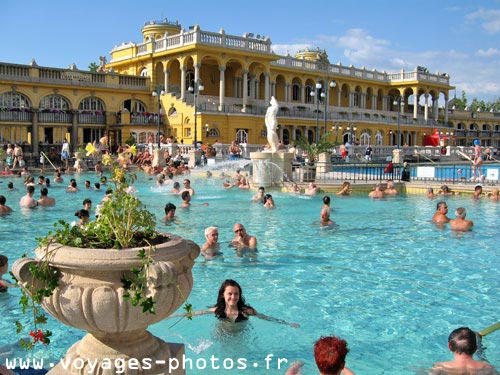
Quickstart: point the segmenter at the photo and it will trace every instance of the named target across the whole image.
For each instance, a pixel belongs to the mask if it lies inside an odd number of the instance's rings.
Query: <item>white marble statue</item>
[[[265,117],[265,121],[267,129],[267,137],[270,148],[270,152],[277,152],[279,139],[276,131],[278,124],[277,117],[277,113],[279,108],[278,103],[272,95],[270,102],[270,107],[268,107]]]

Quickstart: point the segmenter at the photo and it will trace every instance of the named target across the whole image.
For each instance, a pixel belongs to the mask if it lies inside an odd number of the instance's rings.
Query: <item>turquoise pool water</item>
[[[437,201],[421,196],[404,196],[382,200],[371,200],[363,195],[339,198],[332,194],[332,218],[339,226],[335,228],[321,228],[318,224],[322,194],[313,198],[272,191],[277,208],[269,211],[250,201],[253,191],[223,190],[219,178],[209,179],[192,175],[190,179],[196,191],[192,208],[177,208],[178,223],[167,225],[159,222],[159,228],[189,238],[201,245],[204,240],[203,229],[210,225],[218,226],[224,254],[223,258],[209,261],[198,258],[193,269],[194,287],[189,300],[198,311],[214,304],[220,283],[228,277],[241,283],[246,301],[262,313],[300,324],[298,329],[253,318],[248,323],[227,327],[209,315],[195,317],[193,321],[169,319],[150,327],[153,333],[166,341],[186,343],[186,355],[191,359],[231,358],[236,362],[231,370],[192,369],[188,374],[283,374],[284,370],[276,370],[278,357],[305,362],[304,374],[317,374],[312,355],[312,343],[321,335],[335,334],[346,339],[351,347],[347,365],[359,375],[393,374],[397,375],[423,373],[435,362],[452,358],[446,347],[447,336],[452,329],[465,325],[480,330],[500,320],[500,280],[498,276],[500,269],[498,220],[500,205],[486,200],[474,202],[469,196],[447,198],[451,217],[455,207],[465,206],[475,226],[471,233],[452,233],[449,228],[438,229],[430,221]],[[35,236],[44,236],[58,218],[72,221],[84,198],[91,197],[95,205],[105,193],[82,190],[72,194],[64,192],[70,177],[66,176],[66,183],[52,186],[48,194],[57,198],[57,207],[26,210],[19,209],[18,202],[24,191],[20,178],[13,180],[19,191],[6,191],[7,178],[0,181],[0,194],[7,196],[7,204],[16,210],[13,214],[0,218],[1,251],[13,261],[36,246]],[[43,358],[47,361],[58,360],[83,333],[50,320],[49,327],[54,333],[53,343],[27,354],[17,346],[14,322],[18,319],[26,321],[17,304],[19,291],[0,294],[0,329],[0,360],[8,356]],[[171,194],[168,189],[157,189],[148,177],[141,174],[137,186],[139,195],[159,220],[163,215],[163,208],[169,200],[180,206],[180,198]],[[258,236],[258,254],[239,256],[225,245],[233,238],[232,227],[235,222],[242,222],[250,234]],[[500,330],[484,338],[484,357],[500,368]],[[97,181],[95,174],[74,175],[82,189],[84,180]],[[248,359],[248,368],[244,371],[235,369],[237,357]],[[265,369],[265,357],[273,353],[269,371]],[[209,202],[209,207],[200,206],[201,202]]]

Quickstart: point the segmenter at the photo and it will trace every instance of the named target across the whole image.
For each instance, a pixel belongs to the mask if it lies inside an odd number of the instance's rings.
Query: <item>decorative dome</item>
[[[170,21],[166,18],[159,21],[153,20],[144,23],[144,25],[141,31],[142,31],[144,42],[150,41],[151,35],[154,35],[155,40],[163,38],[165,34],[169,35],[180,34],[181,26],[178,21]]]
[[[320,50],[318,46],[316,49],[312,49],[308,48],[301,50],[298,51],[295,57],[295,58],[308,60],[321,62],[330,64],[328,57],[328,56],[325,50]]]

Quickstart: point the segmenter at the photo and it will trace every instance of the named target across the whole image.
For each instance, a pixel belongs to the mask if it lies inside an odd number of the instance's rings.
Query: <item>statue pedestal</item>
[[[158,148],[153,150],[153,157],[152,166],[155,167],[159,166],[164,168],[165,164],[164,152],[162,149],[158,149]]]
[[[400,149],[395,149],[393,150],[393,154],[392,163],[395,164],[400,164],[402,159],[402,150]]]
[[[190,149],[189,152],[189,156],[188,167],[192,169],[193,168],[197,166],[201,165],[201,151],[193,149]]]
[[[292,172],[292,168],[293,154],[284,152],[253,152],[249,154],[252,161],[253,168],[252,179],[253,184],[258,186],[269,187],[274,185],[281,184],[285,181],[291,180]]]

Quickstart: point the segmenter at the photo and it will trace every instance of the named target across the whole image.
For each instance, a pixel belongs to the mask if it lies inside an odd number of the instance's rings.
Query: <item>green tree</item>
[[[297,141],[297,146],[307,153],[310,161],[317,161],[318,155],[325,152],[329,152],[333,148],[334,148],[336,144],[328,141],[329,136],[330,137],[331,133],[326,133],[320,138],[318,143],[310,143],[305,137],[300,137]]]
[[[462,91],[461,94],[461,98],[455,98],[454,101],[455,108],[459,110],[464,110],[467,105],[467,99],[465,91]]]
[[[88,66],[89,71],[92,72],[97,72],[99,68],[99,65],[97,63],[93,62],[91,62]]]

